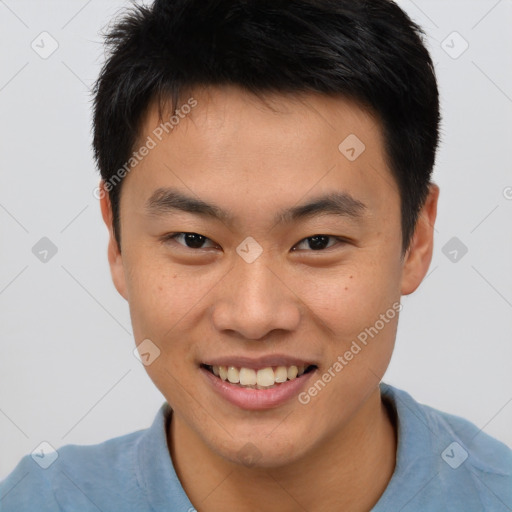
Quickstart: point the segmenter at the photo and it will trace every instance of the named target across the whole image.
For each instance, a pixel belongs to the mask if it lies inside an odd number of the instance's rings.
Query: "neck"
[[[382,495],[394,471],[396,455],[396,432],[392,416],[381,400],[378,388],[363,405],[354,419],[343,430],[324,440],[304,457],[290,465],[273,468],[250,468],[232,463],[213,453],[187,426],[181,419],[173,414],[168,431],[168,442],[174,466],[184,489],[192,502],[200,512],[216,512],[222,510],[236,510],[276,512],[294,512],[298,509],[313,512],[327,510],[343,510],[349,512],[369,511]]]

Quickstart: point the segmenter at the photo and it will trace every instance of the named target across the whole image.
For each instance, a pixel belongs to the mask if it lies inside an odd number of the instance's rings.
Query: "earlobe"
[[[416,290],[424,278],[429,268],[431,262],[433,250],[434,226],[436,218],[439,193],[439,188],[436,184],[431,183],[429,189],[429,193],[422,209],[418,217],[413,238],[404,258],[401,287],[401,295],[408,295]]]
[[[127,300],[126,283],[122,255],[114,233],[113,224],[113,213],[109,193],[106,189],[104,181],[102,179],[99,186],[100,194],[100,204],[102,216],[109,232],[108,253],[108,258],[112,279],[115,286],[120,295]]]

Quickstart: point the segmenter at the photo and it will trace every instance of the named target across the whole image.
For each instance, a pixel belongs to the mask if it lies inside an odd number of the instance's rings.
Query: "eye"
[[[292,250],[294,251],[298,249],[303,250],[307,250],[320,251],[331,247],[337,243],[343,244],[346,242],[342,239],[337,237],[326,235],[313,235],[315,236],[308,237],[300,241]]]
[[[208,238],[202,235],[197,233],[184,232],[174,233],[175,234],[166,235],[163,240],[165,242],[172,240],[177,241],[177,243],[191,249],[203,249],[211,247],[216,247],[216,244]],[[209,242],[211,245],[206,247],[204,244]]]

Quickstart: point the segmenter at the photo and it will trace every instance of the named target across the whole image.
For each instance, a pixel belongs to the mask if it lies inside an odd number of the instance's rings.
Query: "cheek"
[[[334,269],[304,276],[297,280],[298,294],[317,319],[333,334],[343,340],[357,336],[361,330],[375,323],[399,298],[399,271],[391,265],[383,265],[376,260],[360,258],[359,262]]]
[[[151,250],[139,251],[140,258],[133,257],[128,263],[129,269],[127,281],[130,299],[130,312],[136,341],[147,338],[153,339],[165,352],[171,351],[175,352],[191,345],[181,333],[190,331],[198,324],[200,315],[204,314],[204,305],[210,291],[220,280],[222,276],[197,267],[190,267],[184,270],[183,266],[177,265],[164,258],[150,258]]]
[[[130,261],[127,283],[130,295],[130,313],[136,345],[149,338],[159,349],[159,356],[150,364],[145,366],[145,370],[156,386],[173,406],[179,407],[180,396],[186,396],[184,389],[192,390],[194,384],[186,370],[195,360],[195,342],[193,338],[194,328],[199,322],[198,316],[201,312],[201,299],[205,297],[212,286],[209,279],[195,275],[191,271],[185,272],[168,261],[151,261],[145,257],[147,253],[140,253],[141,259],[134,258]],[[186,408],[186,403],[181,406]]]
[[[191,308],[191,304],[194,298],[194,291],[198,288],[188,286],[188,282],[182,278],[172,264],[163,264],[146,259],[133,259],[128,262],[127,286],[130,299],[129,304],[135,339],[146,338],[161,340],[165,332],[172,329],[187,312]]]

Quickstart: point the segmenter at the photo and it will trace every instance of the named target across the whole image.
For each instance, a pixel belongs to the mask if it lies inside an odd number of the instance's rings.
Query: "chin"
[[[278,468],[295,463],[306,454],[307,448],[303,443],[307,436],[298,435],[292,435],[284,429],[281,435],[276,434],[269,437],[263,433],[259,436],[251,435],[233,435],[233,438],[228,438],[222,446],[211,446],[216,453],[223,458],[236,465],[254,469],[260,468],[265,469]]]

